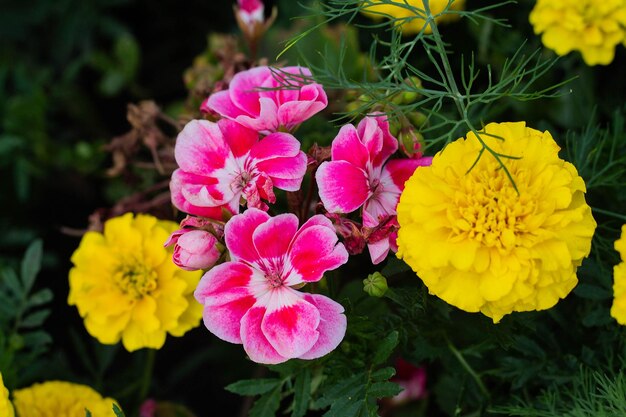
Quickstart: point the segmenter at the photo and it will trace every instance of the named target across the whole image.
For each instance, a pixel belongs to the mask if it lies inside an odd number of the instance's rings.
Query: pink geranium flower
[[[203,120],[194,120],[188,123],[178,136],[175,148],[175,158],[180,168],[174,171],[170,184],[173,205],[184,212],[214,219],[221,219],[225,211],[235,214],[239,212],[240,199],[245,199],[249,207],[256,207],[266,210],[267,206],[262,200],[275,203],[274,187],[288,191],[295,191],[299,189],[306,171],[307,157],[300,149],[300,143],[292,135],[285,133],[272,133],[259,142],[259,134],[234,122],[225,119],[215,123]]]
[[[275,69],[263,66],[237,73],[233,78],[230,84],[229,89],[212,94],[202,105],[201,109],[206,112],[213,111],[224,117],[234,120],[249,128],[265,134],[282,130],[291,131],[301,123],[326,107],[328,103],[327,96],[320,84],[306,81],[311,75],[309,68],[299,67],[288,67]]]
[[[425,157],[410,159],[388,159],[398,148],[398,141],[390,133],[386,116],[365,117],[356,128],[350,124],[343,126],[331,145],[331,161],[322,163],[315,174],[321,201],[326,209],[332,213],[349,213],[363,207],[363,224],[366,228],[375,229],[380,226],[389,231],[386,235],[374,234],[375,238],[368,240],[368,247],[373,264],[382,263],[390,249],[397,250],[395,243],[396,233],[389,228],[395,224],[396,208],[405,182],[413,173],[417,167],[430,165],[432,157]]]
[[[204,323],[211,332],[223,340],[233,343],[241,343],[251,360],[259,363],[274,364],[283,362],[291,358],[314,359],[323,356],[336,348],[345,335],[346,319],[341,305],[323,295],[302,293],[295,289],[309,282],[318,282],[326,271],[335,269],[347,262],[348,254],[338,239],[330,220],[321,215],[314,216],[298,229],[298,218],[292,214],[284,214],[272,217],[260,210],[253,208],[231,218],[225,227],[225,239],[232,261],[221,264],[208,271],[202,278],[195,292],[195,297],[204,307]]]

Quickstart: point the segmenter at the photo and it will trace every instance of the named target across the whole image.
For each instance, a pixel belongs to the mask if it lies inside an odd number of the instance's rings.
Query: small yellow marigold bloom
[[[577,283],[576,270],[589,252],[596,224],[584,197],[585,185],[574,166],[558,157],[559,148],[549,133],[527,128],[525,122],[488,124],[480,136],[495,152],[520,158],[503,160],[519,192],[494,157],[485,152],[476,163],[482,147],[474,132],[449,144],[435,156],[430,167],[420,167],[406,183],[397,208],[399,225],[398,240],[398,255],[415,271],[432,293],[458,308],[470,312],[481,312],[497,322],[511,312],[549,309],[572,290]]]
[[[9,394],[8,390],[5,386],[3,380],[1,372],[0,375],[0,417],[14,417],[14,410],[12,405],[9,399]]]
[[[13,395],[16,412],[19,417],[85,417],[87,408],[93,417],[114,417],[113,405],[118,403],[110,398],[103,398],[98,392],[87,386],[73,383],[58,381],[50,381],[42,383],[35,384],[30,387],[14,391]]]
[[[373,19],[380,19],[389,16],[399,20],[395,24],[405,35],[416,34],[423,30],[428,34],[432,32],[430,25],[424,27],[426,23],[426,14],[423,0],[391,0],[385,3],[379,0],[370,0],[366,3],[375,3],[363,9],[362,13]],[[445,10],[448,4],[449,0],[430,0],[429,5],[431,14],[436,17],[435,22],[439,23],[452,21],[460,18],[455,14],[444,14],[436,16]],[[464,6],[465,0],[454,0],[450,6],[449,10],[463,10]],[[408,8],[407,4],[421,11],[416,13]]]
[[[553,50],[559,55],[565,55],[574,50],[580,51],[586,64],[591,66],[599,64],[606,65],[613,61],[616,46],[622,42],[626,42],[626,0],[538,0],[529,18],[536,34],[542,34],[542,41],[545,46]]]
[[[157,349],[163,346],[167,333],[180,337],[192,328],[198,326],[202,315],[202,306],[194,300],[193,294],[202,272],[181,270],[172,261],[172,248],[164,248],[164,243],[172,232],[179,228],[175,222],[161,220],[149,215],[128,213],[107,221],[104,226],[104,233],[87,232],[71,259],[74,265],[69,274],[70,290],[68,301],[69,305],[76,305],[88,332],[103,344],[115,344],[121,339],[125,348],[130,352],[144,347]]]
[[[620,325],[626,325],[626,245],[626,225],[623,224],[620,238],[615,242],[614,247],[619,252],[621,261],[618,265],[614,266],[614,285],[613,283],[614,299],[611,311],[611,316],[615,318]]]

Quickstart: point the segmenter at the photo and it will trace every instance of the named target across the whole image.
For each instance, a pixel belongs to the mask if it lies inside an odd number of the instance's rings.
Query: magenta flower
[[[426,384],[427,375],[424,367],[417,367],[401,358],[398,358],[395,363],[396,374],[391,380],[399,385],[403,388],[403,391],[390,399],[392,404],[399,405],[414,400],[419,400],[427,397]]]
[[[382,116],[366,117],[359,124],[357,128],[350,124],[343,126],[331,145],[331,162],[322,162],[316,173],[316,177],[320,198],[326,210],[332,213],[349,213],[363,207],[363,226],[374,230],[379,227],[387,231],[384,235],[376,234],[368,242],[368,247],[373,264],[381,263],[387,255],[390,248],[395,249],[395,231],[389,227],[395,225],[396,207],[405,182],[413,173],[417,167],[430,165],[431,157],[387,160],[398,148],[398,141],[391,135],[386,117]]]
[[[292,214],[283,214],[273,217],[260,210],[253,208],[231,218],[225,227],[225,239],[232,261],[221,264],[208,271],[202,278],[195,292],[195,297],[204,307],[204,322],[207,328],[218,337],[228,342],[242,344],[250,359],[259,363],[274,364],[283,362],[291,358],[314,359],[323,356],[336,348],[345,335],[346,319],[342,305],[322,295],[302,293],[295,289],[309,282],[319,281],[325,272],[337,268],[347,262],[348,254],[336,235],[331,221],[321,215],[314,216],[298,229],[298,218]]]
[[[175,158],[180,168],[173,172],[170,184],[173,204],[183,212],[215,219],[222,219],[224,211],[235,214],[239,212],[240,199],[246,200],[249,207],[267,209],[267,205],[261,200],[275,203],[274,187],[288,191],[295,191],[299,189],[306,171],[307,157],[300,149],[300,144],[292,135],[285,133],[272,133],[260,141],[258,133],[229,120],[221,120],[217,123],[201,120],[193,120],[187,124],[178,136],[175,148]]]
[[[251,26],[257,23],[264,23],[264,5],[262,1],[258,0],[237,0],[238,6],[237,14],[246,25]]]
[[[202,105],[201,110],[208,112],[213,111],[229,119],[234,120],[249,128],[264,134],[279,131],[291,131],[301,123],[326,107],[328,103],[327,97],[322,85],[306,81],[311,75],[310,69],[302,67],[270,68],[266,66],[262,66],[238,73],[233,77],[228,90],[220,91],[209,96]]]
[[[173,232],[165,244],[166,247],[175,244],[173,256],[173,262],[182,269],[190,271],[194,270],[205,269],[212,267],[220,257],[222,246],[214,235],[205,230],[194,229],[190,228],[183,228]]]

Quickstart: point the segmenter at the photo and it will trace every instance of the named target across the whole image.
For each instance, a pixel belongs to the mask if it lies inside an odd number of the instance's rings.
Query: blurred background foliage
[[[184,76],[191,69],[216,63],[208,33],[237,33],[231,1],[221,0],[188,3],[139,0],[4,0],[0,6],[0,296],[0,323],[7,331],[0,336],[0,368],[10,389],[22,387],[38,379],[69,379],[90,385],[136,410],[145,379],[151,379],[150,393],[154,397],[185,404],[200,416],[206,415],[207,404],[222,415],[237,415],[242,406],[238,397],[222,388],[242,378],[266,376],[268,371],[247,361],[241,348],[220,341],[200,327],[179,340],[171,338],[157,354],[154,375],[145,375],[145,351],[132,356],[117,347],[102,346],[88,336],[75,309],[67,307],[67,273],[80,231],[87,228],[90,214],[142,189],[164,176],[139,173],[143,180],[129,182],[127,176],[109,177],[106,172],[115,162],[103,146],[129,129],[126,104],[153,99],[173,120],[196,109],[199,97],[188,96],[195,84]],[[422,410],[427,415],[482,415],[489,411],[524,415],[524,409],[561,411],[555,402],[554,383],[568,385],[562,399],[569,402],[577,390],[610,389],[626,384],[621,376],[600,377],[588,370],[619,369],[615,365],[624,349],[624,334],[608,315],[611,299],[611,269],[618,259],[611,246],[624,219],[611,214],[622,212],[626,180],[625,147],[626,48],[618,48],[615,61],[608,67],[587,67],[576,53],[563,58],[538,81],[541,88],[567,81],[557,98],[523,102],[503,98],[484,112],[485,121],[526,120],[529,126],[550,130],[589,185],[588,199],[595,212],[602,233],[594,242],[594,253],[578,273],[581,283],[572,296],[548,312],[513,315],[495,327],[484,317],[462,313],[431,297],[399,263],[390,261],[383,271],[393,289],[380,304],[364,294],[359,282],[369,274],[355,260],[349,273],[359,281],[329,289],[346,306],[350,324],[346,340],[329,364],[337,371],[321,387],[315,403],[320,408],[340,402],[335,411],[340,416],[341,398],[333,396],[347,374],[356,380],[353,395],[363,396],[363,405],[372,400],[357,384],[376,385],[371,372],[388,377],[383,364],[397,346],[412,363],[428,363],[430,397]],[[511,28],[465,21],[442,27],[443,37],[452,47],[450,58],[455,69],[473,53],[478,66],[490,63],[496,73],[525,41],[524,51],[542,49],[527,20],[533,1],[522,0],[488,12],[495,18],[507,19]],[[313,62],[332,68],[341,67],[349,78],[362,81],[373,75],[368,55],[373,33],[358,28],[368,20],[358,15],[350,26],[340,21],[309,35],[277,60],[281,63]],[[288,39],[320,22],[320,18],[291,0],[266,1],[266,11],[277,5],[279,16],[258,53],[273,63]],[[330,109],[298,130],[304,147],[330,144],[340,123],[336,112],[344,112],[348,98],[340,91],[329,91]],[[278,375],[262,397],[269,408],[289,405],[278,386],[297,397],[296,388],[316,383],[315,369],[275,367],[271,375]],[[488,408],[512,393],[519,398],[517,405]],[[567,317],[582,317],[582,327],[572,328]],[[412,64],[426,66],[428,59],[415,53]],[[484,4],[479,0],[467,0],[468,10]],[[392,393],[393,387],[378,385],[380,392]],[[379,31],[379,39],[389,39],[389,32]],[[554,57],[549,50],[541,50],[544,58]],[[247,392],[236,385],[231,392]],[[484,392],[486,382],[492,391]]]

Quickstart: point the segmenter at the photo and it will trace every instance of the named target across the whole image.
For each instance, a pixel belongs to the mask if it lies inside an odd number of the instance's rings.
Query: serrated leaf
[[[612,292],[608,289],[598,286],[584,283],[580,283],[574,290],[574,293],[578,296],[582,298],[594,300],[601,300],[610,299],[612,296]]]
[[[19,328],[29,328],[38,327],[42,325],[45,320],[50,314],[50,310],[46,309],[40,310],[29,314],[24,318],[23,318],[19,324]]]
[[[365,400],[361,399],[354,402],[348,399],[344,399],[336,402],[332,406],[322,417],[356,417],[360,416],[362,410],[365,405]]]
[[[43,289],[30,296],[28,300],[26,305],[27,309],[39,306],[45,304],[49,302],[53,299],[53,292],[48,289]]]
[[[30,244],[25,253],[21,266],[21,278],[25,293],[29,292],[40,270],[43,251],[43,245],[41,239],[37,239]]]
[[[324,394],[316,403],[316,407],[323,408],[329,406],[341,398],[356,398],[360,391],[364,391],[365,384],[367,383],[367,378],[365,373],[358,373],[351,377],[344,379],[333,385],[326,387]]]
[[[399,333],[397,331],[393,331],[383,339],[378,346],[376,350],[372,359],[372,363],[375,365],[380,364],[386,361],[389,357],[395,348],[398,344]]]
[[[396,371],[395,368],[391,367],[387,367],[379,369],[371,374],[371,380],[374,381],[386,381],[395,375]]]
[[[249,417],[275,417],[277,412],[280,405],[280,386],[270,392],[263,395],[256,400],[250,411]]]
[[[296,378],[294,386],[294,408],[291,417],[304,417],[307,411],[309,405],[311,389],[311,371],[306,367]]]
[[[264,394],[275,388],[281,381],[275,378],[261,378],[257,379],[240,380],[225,387],[225,389],[233,393],[245,396]]]
[[[376,382],[371,385],[368,390],[368,396],[372,396],[376,398],[391,397],[396,395],[400,393],[403,389],[397,384],[393,382],[385,381],[380,382]]]
[[[4,285],[14,294],[20,298],[22,298],[23,294],[23,290],[18,277],[14,270],[10,268],[6,268],[2,270],[2,276]]]
[[[42,346],[46,345],[51,344],[53,340],[49,334],[42,330],[31,332],[22,334],[23,340],[25,345],[29,347]]]

